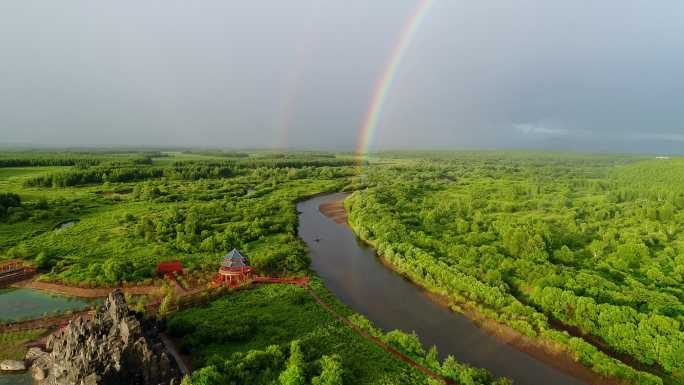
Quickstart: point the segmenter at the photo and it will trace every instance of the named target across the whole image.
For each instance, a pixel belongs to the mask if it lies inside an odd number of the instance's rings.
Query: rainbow
[[[382,109],[389,91],[393,84],[404,56],[415,34],[435,0],[419,0],[414,10],[407,19],[402,29],[399,39],[395,45],[385,65],[384,70],[375,85],[372,98],[359,133],[356,152],[359,159],[363,159],[369,151],[370,146],[382,114]]]
[[[284,150],[288,148],[288,135],[292,120],[296,110],[296,103],[299,93],[301,73],[301,65],[297,64],[294,68],[288,75],[286,83],[287,95],[284,100],[277,115],[276,130],[276,135],[274,136],[277,140],[273,148],[280,150]]]

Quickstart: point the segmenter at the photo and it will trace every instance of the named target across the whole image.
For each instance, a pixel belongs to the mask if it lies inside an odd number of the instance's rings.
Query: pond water
[[[40,318],[46,313],[51,314],[57,311],[62,312],[66,310],[80,310],[94,303],[93,301],[70,297],[54,295],[42,291],[26,288],[11,288],[7,289],[0,289],[0,319],[5,320],[14,320]]]
[[[33,384],[33,381],[29,371],[24,373],[12,374],[0,373],[0,385],[29,385]]]
[[[76,221],[70,221],[62,223],[55,227],[54,232],[56,232],[57,233],[74,226],[76,223]]]
[[[426,347],[436,346],[442,356],[451,354],[459,361],[487,369],[497,376],[504,376],[514,380],[515,385],[537,385],[541,384],[574,385],[586,384],[520,351],[485,333],[466,317],[433,302],[416,286],[383,265],[376,256],[373,249],[360,242],[347,226],[338,224],[319,212],[320,204],[344,198],[346,194],[331,194],[313,198],[298,204],[299,220],[299,235],[308,245],[313,268],[333,293],[352,309],[364,315],[385,331],[397,329],[407,332],[415,331]]]

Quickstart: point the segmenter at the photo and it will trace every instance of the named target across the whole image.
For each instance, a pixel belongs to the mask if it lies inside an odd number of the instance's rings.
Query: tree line
[[[21,199],[19,195],[15,193],[0,193],[0,219],[2,219],[6,216],[9,209],[21,206]]]

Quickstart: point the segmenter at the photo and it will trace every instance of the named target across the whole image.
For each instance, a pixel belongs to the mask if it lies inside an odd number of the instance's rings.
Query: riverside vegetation
[[[684,286],[684,239],[681,224],[684,219],[684,159],[644,159],[627,157],[508,153],[412,154],[384,154],[384,163],[394,163],[386,167],[368,167],[363,179],[365,186],[346,201],[352,227],[361,238],[375,245],[379,253],[397,270],[430,290],[455,299],[457,308],[474,310],[539,340],[551,341],[597,372],[640,384],[684,383]]]
[[[345,203],[353,229],[363,239],[373,244],[392,267],[430,290],[447,296],[455,302],[454,310],[475,311],[542,342],[550,342],[596,372],[637,384],[683,383],[684,370],[684,290],[684,246],[681,229],[684,218],[684,159],[507,152],[471,152],[383,153],[359,167],[353,157],[326,153],[101,151],[100,152],[7,152],[0,155],[0,255],[34,262],[43,274],[41,279],[83,286],[110,286],[148,282],[154,277],[156,261],[181,259],[191,277],[206,277],[217,268],[222,253],[235,246],[246,252],[260,271],[309,274],[305,246],[296,236],[297,216],[294,202],[324,191],[356,190]],[[319,309],[297,288],[264,288],[233,294],[204,308],[186,310],[169,318],[170,327],[203,368],[189,381],[195,384],[243,383],[250,372],[254,383],[311,381],[317,383],[393,383],[432,382],[364,341]],[[410,336],[397,332],[379,336],[439,373],[463,383],[493,383],[496,379],[450,360],[440,364]],[[377,359],[385,378],[364,365]],[[353,321],[365,326],[364,319],[352,316]],[[240,321],[223,329],[232,318]]]

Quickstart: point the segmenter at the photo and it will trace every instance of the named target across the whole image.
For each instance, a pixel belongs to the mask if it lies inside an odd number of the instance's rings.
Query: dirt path
[[[164,345],[174,358],[179,367],[181,374],[185,375],[189,375],[192,373],[192,369],[191,365],[188,361],[188,357],[181,354],[176,347],[176,345],[172,339],[164,333],[160,333],[160,337]]]
[[[0,325],[0,333],[21,331],[44,328],[49,329],[55,327],[62,327],[67,325],[72,320],[84,316],[88,317],[92,310],[84,310],[69,314],[43,319],[39,319]]]
[[[174,287],[177,294],[180,296],[186,295],[189,292],[174,278],[170,278],[168,277],[166,278],[170,285]]]
[[[439,381],[441,381],[448,385],[458,385],[458,384],[449,379],[442,377],[429,369],[421,365],[409,357],[393,348],[389,345],[376,337],[371,335],[351,322],[349,319],[339,314],[329,305],[320,298],[314,291],[307,287],[306,290],[314,299],[318,304],[336,318],[353,329],[356,332],[382,349],[398,358],[404,362],[428,376]]]
[[[112,290],[117,288],[88,288],[74,287],[61,284],[37,281],[37,279],[20,283],[12,286],[41,290],[52,293],[83,298],[100,298],[107,297]],[[137,295],[160,295],[161,291],[159,287],[153,286],[133,286],[131,287],[123,287],[119,288],[125,293]]]

